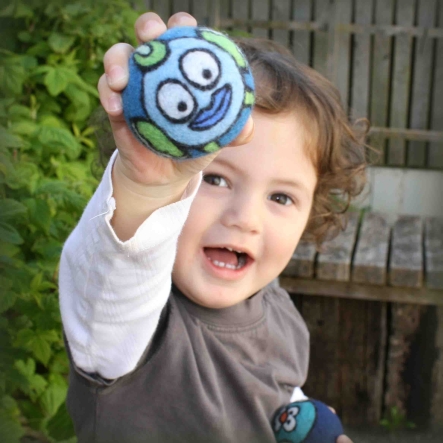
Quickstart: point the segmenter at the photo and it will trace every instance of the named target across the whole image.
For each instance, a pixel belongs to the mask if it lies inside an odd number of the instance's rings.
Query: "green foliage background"
[[[103,54],[116,42],[125,41],[134,45],[133,23],[139,14],[124,0],[65,1],[61,0],[15,0],[0,5],[0,299],[0,436],[3,443],[19,442],[24,435],[43,441],[76,441],[64,402],[67,390],[67,360],[63,345],[57,288],[58,261],[63,243],[79,218],[97,183],[90,170],[97,158],[94,128],[89,124],[91,114],[99,104],[96,86],[102,71]]]

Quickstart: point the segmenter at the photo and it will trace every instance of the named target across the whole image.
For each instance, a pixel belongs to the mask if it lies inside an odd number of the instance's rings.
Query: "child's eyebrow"
[[[219,157],[216,157],[212,163],[214,164],[218,164],[219,163],[233,170],[233,171],[241,173],[242,171],[234,164],[230,162],[229,161]]]
[[[275,185],[282,185],[291,187],[299,189],[301,191],[308,197],[311,195],[306,185],[302,181],[295,179],[287,179],[277,178],[271,181]],[[220,164],[227,167],[232,170],[240,174],[244,172],[238,167],[229,161],[219,157],[218,157],[212,162],[215,164]]]
[[[303,182],[295,179],[275,179],[277,180],[273,180],[273,183],[277,185],[284,185],[292,187],[299,189],[307,195],[305,196],[309,196],[310,194],[309,190]]]

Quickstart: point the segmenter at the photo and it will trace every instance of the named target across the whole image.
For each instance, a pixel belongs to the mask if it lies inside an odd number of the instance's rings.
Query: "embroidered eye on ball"
[[[129,60],[129,82],[122,95],[124,115],[129,126],[139,141],[159,155],[176,159],[194,158],[214,152],[230,143],[242,130],[250,114],[254,101],[254,81],[245,57],[235,43],[225,35],[207,28],[177,27],[169,30],[157,38],[138,47]]]

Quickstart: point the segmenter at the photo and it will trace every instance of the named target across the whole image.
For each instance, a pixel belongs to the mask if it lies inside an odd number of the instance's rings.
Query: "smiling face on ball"
[[[135,62],[143,73],[141,80],[141,105],[146,117],[146,123],[136,123],[139,135],[151,144],[166,136],[173,152],[175,146],[178,150],[175,156],[180,157],[179,152],[187,149],[211,152],[228,143],[239,133],[250,112],[253,101],[253,80],[243,56],[233,42],[223,35],[209,30],[185,30],[185,36],[153,41],[138,48],[134,55]],[[196,154],[187,152],[184,156],[196,156]]]
[[[245,90],[240,71],[233,58],[226,52],[207,42],[191,38],[173,40],[168,43],[171,54],[165,62],[155,70],[146,73],[143,79],[143,101],[145,109],[150,118],[157,127],[164,130],[175,141],[182,144],[195,145],[206,144],[224,134],[235,121],[242,107]]]

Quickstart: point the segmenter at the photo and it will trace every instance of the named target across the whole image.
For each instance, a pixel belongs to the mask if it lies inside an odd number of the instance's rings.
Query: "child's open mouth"
[[[223,268],[236,271],[243,268],[253,260],[247,253],[235,250],[231,248],[225,247],[204,247],[204,254],[215,267],[219,268]]]

